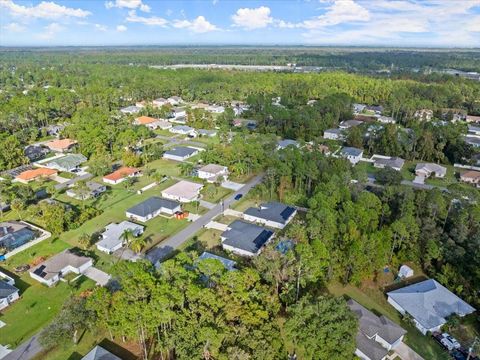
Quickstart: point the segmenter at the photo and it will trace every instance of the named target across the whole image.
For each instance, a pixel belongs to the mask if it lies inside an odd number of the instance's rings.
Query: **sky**
[[[187,1],[147,0],[98,0],[42,1],[0,0],[0,46],[7,46],[166,45],[293,45],[423,47],[480,47],[480,0],[279,0],[275,1],[191,0]]]

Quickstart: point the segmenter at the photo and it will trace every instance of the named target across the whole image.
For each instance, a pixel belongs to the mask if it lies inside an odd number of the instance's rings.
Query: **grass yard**
[[[403,177],[403,179],[412,181],[415,177],[415,167],[417,163],[418,162],[410,161],[405,161],[405,163],[403,167],[402,168],[401,173]]]
[[[222,199],[233,193],[233,190],[228,189],[218,186],[212,185],[208,185],[203,188],[201,192],[203,201],[204,200],[213,203],[217,203]],[[209,189],[209,186],[213,186],[215,187],[215,191],[211,191],[212,188]]]
[[[72,294],[79,293],[95,286],[94,282],[85,277],[81,277],[71,285],[60,281],[55,287],[49,288],[30,278],[29,273],[24,273],[20,279],[15,279],[17,285],[21,291],[21,298],[5,310],[0,319],[8,325],[0,328],[0,337],[2,345],[9,344],[11,348],[14,348],[24,341],[28,339],[49,323],[58,313],[66,299]]]
[[[447,172],[446,176],[442,179],[433,177],[426,179],[425,183],[431,185],[444,187],[448,187],[447,186],[458,182],[457,178],[455,176],[455,170],[453,166],[451,165],[441,165],[447,168]]]
[[[215,229],[204,229],[196,235],[198,239],[202,246],[203,247],[207,250],[209,250],[218,246],[221,244],[220,235],[223,232]]]
[[[180,170],[179,163],[172,161],[164,159],[158,159],[148,163],[146,166],[150,169],[158,170],[161,174],[169,176],[180,176]]]
[[[333,283],[328,286],[329,292],[335,296],[346,296],[353,299],[373,312],[377,314],[382,314],[388,317],[408,331],[404,341],[409,346],[425,359],[432,360],[445,360],[449,359],[448,353],[443,350],[431,337],[422,335],[414,326],[406,323],[401,319],[401,315],[387,302],[386,298],[380,290],[369,288],[363,290],[351,285],[343,286],[337,283]]]
[[[254,207],[261,203],[261,200],[253,198],[248,195],[243,197],[238,201],[236,202],[230,207],[233,209],[242,212],[251,207]]]

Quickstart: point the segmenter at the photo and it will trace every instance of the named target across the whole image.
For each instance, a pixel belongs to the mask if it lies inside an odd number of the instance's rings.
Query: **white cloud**
[[[107,9],[116,8],[138,9],[144,12],[150,12],[151,8],[147,5],[142,2],[142,0],[116,0],[114,1],[109,1],[104,4]]]
[[[127,27],[123,25],[118,25],[116,28],[117,31],[119,32],[123,32],[127,31]]]
[[[242,8],[238,9],[236,13],[231,17],[234,24],[234,26],[241,27],[249,30],[263,28],[267,27],[269,24],[273,23],[273,19],[270,15],[271,11],[270,8],[263,6],[256,8]]]
[[[167,9],[165,13],[166,13],[167,16],[171,16],[173,13],[174,12],[170,9]]]
[[[107,26],[100,24],[95,24],[94,26],[96,30],[104,32],[108,30]]]
[[[84,18],[92,14],[90,12],[79,8],[76,9],[57,4],[53,2],[43,1],[35,6],[27,6],[19,5],[10,0],[0,0],[0,7],[7,9],[12,16],[27,18],[58,19],[68,17]]]
[[[177,28],[187,29],[196,33],[204,33],[219,30],[215,25],[206,20],[204,16],[198,16],[197,18],[191,21],[187,20],[175,20],[173,24],[174,27]]]
[[[332,5],[328,7],[325,13],[313,19],[307,20],[303,22],[303,27],[309,29],[313,29],[345,23],[358,22],[365,22],[370,20],[370,12],[364,7],[360,5],[353,0],[335,0]]]
[[[130,10],[126,19],[127,22],[140,23],[151,26],[159,26],[164,27],[169,23],[166,19],[159,17],[154,16],[150,17],[145,17],[139,16],[137,15],[135,10]]]
[[[6,31],[18,33],[19,32],[23,32],[27,30],[26,27],[17,23],[13,22],[8,24],[3,27]]]
[[[44,32],[41,33],[37,36],[40,38],[46,40],[52,39],[56,34],[66,29],[58,23],[52,23],[44,27]]]

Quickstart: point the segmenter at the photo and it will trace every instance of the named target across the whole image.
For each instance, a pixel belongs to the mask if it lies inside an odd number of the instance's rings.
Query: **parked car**
[[[451,357],[456,360],[466,360],[468,356],[469,355],[466,355],[460,351],[455,349],[451,353]]]
[[[455,349],[459,349],[461,346],[459,342],[457,340],[447,333],[442,333],[441,336],[440,343],[446,348],[450,351],[454,350]]]
[[[237,194],[234,198],[234,200],[240,200],[243,196],[243,194]]]

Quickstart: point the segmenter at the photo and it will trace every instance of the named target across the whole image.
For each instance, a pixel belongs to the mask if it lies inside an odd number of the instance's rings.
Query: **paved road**
[[[82,180],[87,180],[93,177],[93,175],[89,173],[87,173],[69,180],[65,182],[56,184],[55,187],[56,190],[60,190],[69,186],[70,185]]]
[[[30,339],[23,343],[10,353],[1,360],[26,360],[30,359],[34,357],[42,351],[42,348],[38,342],[37,339],[38,334],[30,338]]]
[[[219,215],[234,202],[235,202],[234,197],[239,194],[246,194],[255,186],[260,183],[263,177],[263,174],[257,176],[251,180],[240,189],[224,200],[222,207],[222,203],[218,204],[197,220],[193,222],[184,229],[161,243],[146,254],[146,258],[155,264],[162,259],[166,257],[197,233],[200,230],[215,217]]]

